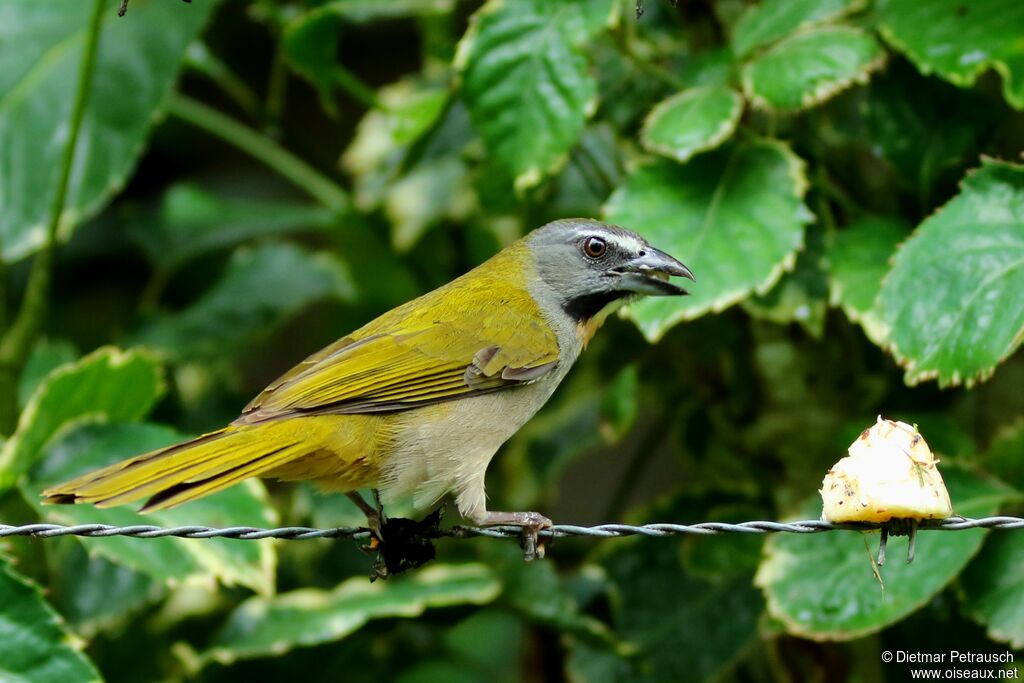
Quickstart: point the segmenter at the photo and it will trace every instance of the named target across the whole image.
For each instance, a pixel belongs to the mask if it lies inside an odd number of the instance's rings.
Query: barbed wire
[[[366,528],[327,528],[293,527],[265,528],[242,526],[218,528],[203,526],[162,527],[149,525],[115,526],[100,524],[65,525],[37,523],[18,526],[0,524],[0,538],[17,536],[48,538],[63,536],[96,537],[122,536],[140,538],[162,538],[171,537],[191,539],[224,538],[242,540],[278,539],[285,540],[334,539],[368,539],[372,533]],[[764,534],[773,533],[789,533],[808,534],[844,530],[865,531],[881,529],[884,525],[879,523],[835,523],[818,520],[804,520],[792,522],[750,521],[737,523],[717,522],[703,522],[690,524],[654,523],[640,525],[606,524],[586,526],[560,524],[535,532],[539,539],[574,537],[611,538],[632,536],[665,537],[684,535],[714,535],[728,533]],[[974,519],[961,517],[921,521],[919,530],[954,531],[977,528],[1008,529],[1024,529],[1024,517],[994,516]],[[523,538],[523,527],[514,526],[475,527],[471,526],[453,526],[425,532],[425,536],[432,538],[462,538],[479,537],[502,538]]]

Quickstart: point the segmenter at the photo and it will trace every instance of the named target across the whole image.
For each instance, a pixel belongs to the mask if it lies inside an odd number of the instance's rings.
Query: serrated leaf
[[[836,26],[817,29],[795,35],[779,43],[744,67],[742,77],[745,94],[757,107],[788,111],[807,108],[821,103],[857,82],[866,83],[870,73],[883,65],[885,56],[881,47],[871,35],[857,28]]]
[[[863,4],[863,0],[767,0],[749,8],[737,22],[733,31],[732,40],[733,49],[738,56],[742,57],[757,48],[769,44],[802,28],[832,20],[860,8]]]
[[[696,158],[683,166],[667,161],[656,161],[640,167],[615,191],[604,208],[607,220],[641,232],[654,245],[683,260],[695,273],[699,281],[690,288],[691,296],[676,298],[648,298],[630,306],[629,314],[650,341],[655,341],[677,322],[697,317],[709,311],[720,311],[756,292],[767,292],[793,264],[797,252],[803,243],[804,226],[813,219],[802,199],[808,185],[804,176],[804,163],[783,143],[762,140],[732,145]]]
[[[763,601],[751,584],[749,573],[712,580],[692,575],[683,565],[680,540],[635,539],[602,556],[601,563],[613,587],[615,632],[637,653],[627,661],[596,650],[603,669],[612,672],[612,676],[585,679],[627,682],[658,681],[710,681],[725,672],[756,637],[756,622],[763,609]]]
[[[5,259],[21,258],[42,246],[52,203],[81,61],[91,4],[77,0],[7,0],[0,4],[0,103],[0,203],[0,241]],[[61,236],[66,238],[73,226],[97,211],[124,182],[144,147],[146,137],[176,79],[187,45],[196,38],[216,3],[201,1],[190,6],[169,2],[141,2],[121,20],[114,11],[104,11],[92,89],[85,111],[61,222]]]
[[[336,215],[330,210],[316,205],[277,201],[269,201],[257,198],[236,199],[217,195],[199,186],[181,182],[172,186],[163,196],[156,215],[145,213],[128,214],[124,234],[143,249],[150,262],[169,272],[197,256],[260,237],[306,229],[323,229],[336,225]]]
[[[764,590],[771,615],[785,624],[790,634],[814,640],[849,640],[876,632],[916,611],[954,579],[980,549],[987,530],[979,529],[950,533],[923,531],[917,534],[915,560],[908,565],[901,557],[907,546],[904,538],[890,538],[887,553],[890,559],[880,570],[885,585],[884,592],[872,574],[870,553],[874,553],[879,535],[848,532],[808,535],[785,534],[769,538],[764,559],[757,573],[756,584]],[[969,517],[982,517],[995,514],[1008,493],[1006,488],[959,468],[944,468],[943,475],[956,513]],[[816,494],[803,505],[796,516],[801,519],[819,517],[822,501]]]
[[[869,217],[857,221],[846,228],[833,234],[827,248],[829,276],[830,301],[833,306],[839,306],[850,319],[860,324],[868,337],[876,344],[881,344],[886,336],[886,330],[875,308],[875,302],[883,279],[890,267],[890,262],[898,244],[908,233],[908,227],[900,220],[883,217]]]
[[[356,631],[372,619],[395,617],[417,617],[430,608],[467,604],[487,604],[500,593],[500,584],[487,567],[479,564],[435,565],[411,575],[385,582],[372,583],[361,577],[347,580],[331,591],[302,589],[269,598],[250,598],[232,613],[210,648],[202,655],[204,659],[227,663],[240,659],[280,655],[292,649],[339,640]]]
[[[470,30],[459,44],[456,61],[462,71],[462,93],[474,125],[493,155],[514,176],[517,189],[524,189],[536,184],[563,164],[569,151],[581,134],[586,120],[596,107],[597,84],[589,72],[583,45],[594,34],[616,18],[615,0],[491,0],[473,16]]]
[[[245,526],[270,527],[277,521],[261,484],[248,481],[178,508],[140,515],[129,506],[103,509],[88,505],[41,505],[40,492],[50,486],[141,453],[186,440],[186,436],[166,427],[148,423],[115,423],[104,425],[86,425],[70,433],[48,447],[44,461],[21,487],[26,499],[50,522],[65,524],[107,524],[117,526],[148,525],[177,526],[200,525],[216,527]],[[216,577],[227,584],[241,584],[263,593],[272,593],[275,560],[271,540],[237,542],[231,539],[207,539],[197,542],[187,539],[168,538],[140,540],[126,537],[81,539],[88,551],[163,582]]]
[[[729,87],[709,86],[685,90],[656,105],[645,120],[641,133],[641,142],[647,150],[683,163],[696,154],[717,147],[731,136],[735,129],[743,109],[742,97]]]
[[[758,294],[743,302],[744,309],[753,316],[779,324],[797,323],[816,339],[820,339],[824,332],[828,288],[823,263],[824,258],[823,229],[811,227],[807,232],[805,248],[798,254],[793,270],[784,274],[777,284],[765,294]]]
[[[53,370],[60,366],[73,362],[78,356],[78,352],[71,343],[65,340],[43,340],[34,345],[19,379],[18,390],[18,405],[24,408],[37,388]]]
[[[158,316],[130,338],[132,344],[148,346],[174,359],[213,358],[238,349],[271,330],[285,318],[316,301],[327,299],[351,300],[354,296],[354,287],[346,266],[327,253],[314,254],[290,244],[269,244],[250,249],[241,249],[233,255],[222,278],[191,306],[179,312]]]
[[[127,421],[139,419],[146,415],[163,391],[163,381],[159,365],[152,357],[137,351],[126,351],[106,346],[73,363],[62,366],[51,372],[38,387],[21,414],[16,431],[0,452],[0,492],[10,488],[38,459],[46,443],[61,431],[84,421]]]
[[[1017,0],[974,0],[968,3],[961,0],[934,0],[923,4],[915,0],[879,0],[877,10],[880,33],[894,48],[906,54],[924,74],[935,73],[961,87],[971,86],[983,72],[991,67],[1002,76],[1004,97],[1013,107],[1024,110],[1024,42],[1021,38],[1024,24],[1024,5]]]
[[[960,585],[963,591],[963,607],[967,613],[986,627],[988,636],[994,640],[1009,643],[1012,648],[1017,649],[1024,647],[1024,535],[1012,533],[994,533],[987,539],[981,551],[961,576]]]
[[[888,329],[893,354],[906,368],[905,380],[910,384],[937,377],[940,386],[974,382],[989,377],[997,364],[1010,355],[1024,338],[1024,276],[1024,166],[986,159],[980,168],[966,176],[959,194],[921,224],[897,253],[879,296],[880,317]]]
[[[90,662],[73,644],[58,615],[43,598],[41,589],[16,573],[4,558],[0,556],[0,603],[3,607],[0,620],[4,637],[0,639],[0,679],[7,681],[41,683],[65,683],[69,681],[100,682],[101,677]]]

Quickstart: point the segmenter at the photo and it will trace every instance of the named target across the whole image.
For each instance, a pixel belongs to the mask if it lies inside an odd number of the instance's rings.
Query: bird
[[[484,480],[489,463],[502,445],[545,404],[609,313],[623,304],[642,296],[681,296],[689,292],[669,279],[674,276],[697,281],[688,267],[628,229],[585,218],[559,219],[536,229],[453,281],[391,310],[308,357],[263,389],[228,426],[185,442],[142,454],[44,490],[43,503],[90,504],[103,508],[145,500],[140,512],[167,509],[219,491],[250,477],[289,481],[314,480],[322,490],[347,494],[366,515],[371,528],[379,532],[383,509],[396,500],[411,501],[414,510],[427,511],[451,494],[462,517],[477,525],[510,525],[538,529],[552,524],[539,512],[510,512],[487,510]],[[371,489],[377,502],[374,508],[358,490]]]

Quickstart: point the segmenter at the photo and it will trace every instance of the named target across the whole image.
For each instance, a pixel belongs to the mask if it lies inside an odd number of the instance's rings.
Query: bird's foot
[[[552,521],[539,513],[530,511],[524,512],[487,511],[480,524],[484,526],[507,525],[521,526],[522,534],[520,543],[524,553],[524,560],[528,562],[538,558],[543,558],[545,554],[545,546],[538,536],[539,531],[552,526]]]
[[[374,496],[377,507],[374,507],[367,503],[363,497],[357,492],[352,491],[346,494],[360,509],[365,515],[367,519],[367,527],[370,531],[372,535],[371,544],[371,549],[375,548],[377,543],[383,540],[382,532],[384,526],[387,521],[378,494],[374,490]]]

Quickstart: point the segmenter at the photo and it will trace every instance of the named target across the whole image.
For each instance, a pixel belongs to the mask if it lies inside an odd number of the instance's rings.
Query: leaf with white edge
[[[336,225],[336,216],[331,210],[316,205],[254,198],[231,198],[220,196],[193,184],[179,182],[165,192],[156,215],[142,212],[127,214],[125,234],[143,249],[150,262],[166,271],[172,271],[195,257],[257,238],[307,229],[325,229]]]
[[[936,377],[941,387],[987,379],[999,363],[1010,355],[1024,339],[1024,241],[1024,166],[986,159],[980,168],[966,175],[959,194],[921,224],[898,251],[879,295],[880,317],[889,330],[889,343],[894,356],[906,369],[905,379],[910,385]]]
[[[72,344],[65,340],[42,340],[34,345],[19,379],[18,388],[18,403],[22,408],[26,405],[37,388],[53,370],[60,366],[73,362],[78,356],[78,352]]]
[[[618,3],[613,0],[491,0],[472,17],[470,28],[459,44],[456,62],[462,74],[462,94],[475,127],[494,156],[514,176],[516,189],[528,189],[562,166],[581,134],[586,120],[597,107],[597,83],[589,72],[583,46],[590,37],[618,19]]]
[[[894,48],[906,54],[919,70],[926,74],[935,73],[961,87],[970,87],[989,67],[999,73],[1003,80],[1003,91],[1007,101],[1016,109],[1024,109],[1024,40],[1021,35],[1024,24],[1024,4],[1016,0],[931,0],[925,3],[914,0],[879,0],[877,10],[880,33]]]
[[[897,219],[882,217],[869,217],[857,221],[848,227],[833,234],[827,249],[830,296],[830,303],[841,308],[850,319],[861,325],[869,339],[876,344],[883,344],[887,334],[886,329],[879,316],[875,304],[884,276],[888,273],[891,259],[898,245],[909,233],[909,226]]]
[[[993,533],[986,541],[981,551],[960,577],[964,611],[987,628],[987,635],[994,640],[1009,643],[1013,649],[1024,648],[1024,535],[1012,533]]]
[[[803,162],[783,143],[761,140],[734,145],[700,156],[681,166],[663,159],[637,168],[611,196],[604,210],[606,219],[642,233],[654,246],[676,256],[689,266],[699,279],[687,297],[651,297],[633,304],[627,311],[648,339],[655,342],[674,324],[713,311],[720,311],[752,294],[767,292],[794,263],[797,251],[803,244],[804,228],[813,218],[802,200],[807,187]]]
[[[202,658],[227,664],[242,659],[280,655],[297,647],[306,647],[339,640],[358,630],[370,620],[399,617],[410,618],[420,616],[428,609],[467,604],[479,605],[491,602],[500,593],[500,583],[486,566],[479,564],[434,565],[413,574],[385,582],[371,583],[361,577],[347,580],[331,591],[302,589],[268,598],[250,598],[233,612]]]
[[[644,123],[641,133],[642,144],[649,151],[683,162],[696,154],[719,146],[733,134],[743,109],[743,98],[731,88],[719,86],[709,86],[685,90],[661,102],[653,108]]]
[[[45,488],[133,456],[186,440],[186,436],[166,427],[149,423],[115,423],[102,425],[87,425],[70,432],[47,449],[46,457],[22,486],[24,496],[48,522],[67,524],[107,524],[116,526],[149,525],[175,526],[202,525],[216,527],[246,526],[271,527],[278,522],[261,483],[251,480],[177,508],[140,515],[129,506],[101,509],[88,505],[42,505],[39,495]],[[218,578],[226,584],[240,584],[265,594],[272,593],[275,561],[272,540],[239,542],[232,539],[209,539],[199,542],[173,538],[149,539],[143,543],[128,537],[81,539],[89,552],[162,581],[184,582],[191,579]]]
[[[732,44],[736,54],[742,57],[759,47],[767,45],[796,31],[817,24],[827,22],[859,9],[865,4],[863,0],[767,0],[751,7],[741,16],[734,28],[732,38]]]
[[[42,246],[63,152],[92,4],[78,0],[4,0],[0,5],[0,143],[0,229],[1,259],[21,258]],[[187,47],[198,35],[216,3],[203,1],[186,6],[176,2],[140,2],[121,20],[115,12],[104,11],[91,94],[87,103],[61,221],[61,237],[67,237],[74,226],[100,209],[110,196],[121,187],[144,148],[147,135],[175,81]]]
[[[59,616],[44,599],[40,588],[15,572],[4,558],[0,556],[0,603],[3,607],[0,616],[0,630],[4,634],[0,641],[0,680],[29,683],[66,683],[70,681],[98,682],[102,680],[97,671],[72,640]]]
[[[354,297],[354,285],[345,265],[326,252],[313,254],[291,244],[269,244],[250,249],[241,249],[233,255],[222,278],[191,306],[179,312],[159,316],[130,338],[131,343],[151,347],[174,359],[214,358],[242,347],[269,331],[283,319],[318,301],[327,299],[350,300]]]
[[[907,548],[905,538],[890,538],[887,551],[890,559],[880,570],[885,585],[884,592],[871,572],[871,559],[865,545],[877,545],[878,535],[849,532],[809,535],[786,534],[770,537],[766,545],[766,552],[755,581],[764,590],[770,614],[785,624],[788,633],[813,640],[851,640],[881,630],[921,608],[954,579],[980,549],[988,530],[977,529],[950,533],[923,531],[917,534],[915,560],[908,564],[900,558]],[[969,517],[982,517],[995,514],[1010,492],[1006,487],[958,468],[945,467],[943,475],[956,513]],[[821,511],[821,498],[816,495],[807,500],[796,515],[798,519],[817,518]]]
[[[820,227],[811,226],[807,231],[805,248],[798,254],[793,270],[786,273],[774,287],[764,294],[758,294],[744,301],[743,308],[753,316],[778,324],[797,323],[815,339],[820,339],[824,333],[828,288],[823,263],[824,258],[823,231]]]
[[[837,26],[821,28],[795,35],[781,42],[743,67],[742,80],[745,93],[757,107],[786,111],[804,109],[821,103],[856,83],[866,83],[871,73],[884,65],[885,54],[878,42],[868,33],[854,27]]]
[[[140,419],[146,415],[164,390],[162,375],[159,364],[148,354],[105,347],[86,356],[74,363],[62,366],[51,372],[38,387],[21,414],[16,431],[0,452],[0,492],[10,488],[38,459],[46,443],[57,434],[72,425],[88,421],[130,421]]]

